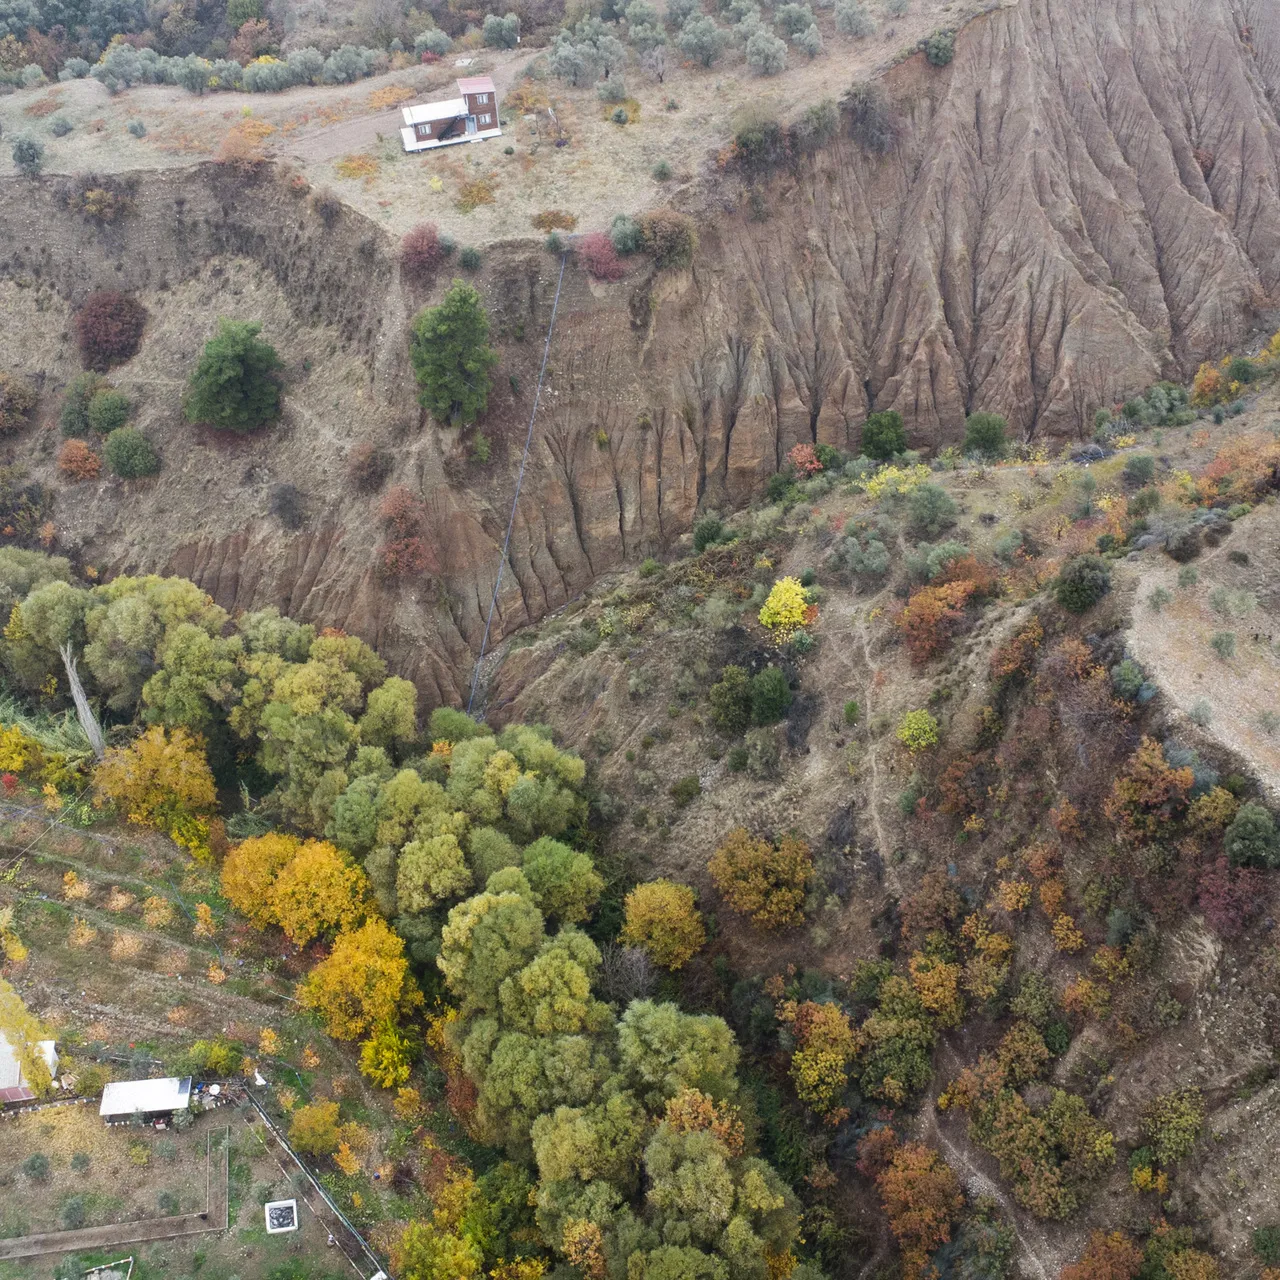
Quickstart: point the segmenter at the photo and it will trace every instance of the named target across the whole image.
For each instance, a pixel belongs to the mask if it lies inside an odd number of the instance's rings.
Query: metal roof
[[[495,87],[491,77],[484,76],[482,77],[458,78],[457,83],[459,93],[463,95],[485,93],[495,93]]]
[[[466,114],[466,103],[462,97],[439,102],[423,104],[404,108],[402,113],[406,124],[411,126],[421,123],[457,117]]]
[[[108,1117],[184,1109],[190,1105],[191,1077],[125,1081],[105,1085],[99,1116]]]

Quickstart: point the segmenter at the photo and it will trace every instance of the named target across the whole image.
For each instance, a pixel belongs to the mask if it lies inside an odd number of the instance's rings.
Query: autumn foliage
[[[709,870],[716,887],[733,910],[747,916],[761,929],[775,929],[798,923],[802,917],[805,895],[812,872],[812,856],[808,846],[797,838],[786,836],[775,846],[765,839],[753,837],[742,827],[732,830],[710,860]]]
[[[603,281],[615,281],[622,278],[626,270],[625,266],[619,258],[610,236],[603,232],[590,232],[582,237],[576,247],[578,257],[592,278]]]
[[[369,918],[360,928],[339,935],[329,956],[318,964],[297,989],[298,1002],[319,1015],[330,1035],[337,1039],[356,1039],[394,1018],[403,1001],[414,1002],[421,999],[409,976],[403,941],[380,917]]]
[[[924,586],[913,592],[897,616],[896,623],[913,663],[922,665],[946,649],[963,625],[966,607],[975,593],[976,584],[968,579]]]
[[[384,540],[378,551],[378,571],[383,578],[394,579],[419,576],[432,566],[425,538],[425,507],[405,486],[396,485],[388,491],[378,509],[384,528]]]
[[[1185,813],[1194,781],[1193,771],[1188,767],[1174,768],[1169,765],[1159,743],[1145,735],[1123,772],[1116,780],[1105,806],[1106,814],[1116,825],[1122,837],[1133,844],[1142,844],[1169,834],[1174,822]]]
[[[364,872],[330,843],[273,833],[241,842],[229,852],[222,867],[222,888],[230,902],[259,928],[277,924],[296,945],[305,945],[323,933],[352,927],[364,915],[369,886]]]
[[[1079,1262],[1062,1269],[1059,1280],[1134,1280],[1143,1264],[1143,1253],[1126,1234],[1118,1231],[1107,1233],[1095,1230],[1085,1252]]]
[[[436,224],[428,222],[416,225],[402,238],[400,252],[402,267],[405,272],[417,279],[427,278],[445,257],[445,247],[441,242]]]
[[[83,362],[86,368],[102,372],[133,357],[139,348],[147,318],[146,308],[132,296],[115,291],[102,290],[92,293],[75,317],[74,324]]]
[[[181,823],[211,812],[216,802],[216,787],[200,741],[181,727],[169,731],[156,724],[128,745],[109,749],[93,775],[95,804],[110,804],[128,816],[128,820],[169,832]]]
[[[627,895],[624,906],[625,922],[620,937],[625,944],[644,950],[655,963],[672,970],[680,969],[706,942],[706,933],[701,916],[696,907],[693,890],[687,886],[662,879],[637,886]]]
[[[926,1275],[929,1256],[951,1239],[951,1226],[963,1208],[964,1200],[956,1175],[935,1149],[914,1141],[899,1145],[891,1129],[874,1130],[859,1146],[860,1169],[875,1170],[874,1177],[889,1224],[903,1253],[903,1275],[909,1280]]]
[[[58,456],[58,468],[60,473],[72,481],[80,481],[98,478],[101,471],[101,460],[83,440],[73,439],[65,442]]]

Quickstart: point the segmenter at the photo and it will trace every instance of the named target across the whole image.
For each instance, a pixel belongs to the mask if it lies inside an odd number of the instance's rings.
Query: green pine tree
[[[207,343],[190,381],[184,408],[186,420],[244,433],[254,430],[279,417],[281,388],[273,374],[283,366],[271,344],[256,339],[262,327],[255,323],[219,319],[218,334]]]
[[[411,357],[419,388],[419,402],[440,421],[456,425],[472,423],[485,410],[491,385],[490,371],[499,359],[488,343],[489,322],[477,289],[457,279],[438,307],[424,309],[413,322]]]

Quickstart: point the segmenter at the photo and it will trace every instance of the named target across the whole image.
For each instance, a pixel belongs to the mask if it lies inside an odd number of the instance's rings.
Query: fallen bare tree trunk
[[[86,735],[97,759],[101,761],[105,752],[105,743],[102,730],[90,705],[77,672],[77,662],[72,652],[71,646],[68,642],[60,648],[79,722]]]

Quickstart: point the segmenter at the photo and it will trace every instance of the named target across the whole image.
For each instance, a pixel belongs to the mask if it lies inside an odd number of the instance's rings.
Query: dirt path
[[[102,1226],[36,1234],[0,1240],[0,1261],[55,1254],[102,1249],[226,1230],[228,1225],[229,1128],[222,1130],[222,1140],[216,1156],[212,1149],[214,1134],[209,1135],[207,1153],[208,1194],[206,1211]]]

